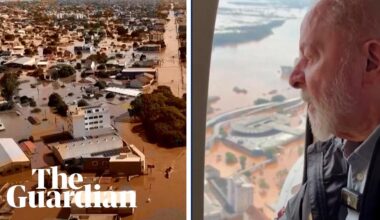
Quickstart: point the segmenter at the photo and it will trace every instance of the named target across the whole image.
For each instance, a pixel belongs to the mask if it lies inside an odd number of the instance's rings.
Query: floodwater
[[[177,35],[174,11],[170,9],[168,18],[169,20],[165,27],[164,39],[166,47],[161,54],[161,64],[158,68],[158,85],[164,85],[169,86],[174,95],[181,97],[186,91],[186,70],[184,66],[179,61],[179,51],[178,53],[179,45]]]
[[[48,83],[44,82],[36,85],[36,89],[30,86],[38,81],[33,77],[26,76],[25,72],[19,77],[22,82],[19,87],[18,96],[27,96],[34,99],[37,103],[37,107],[41,109],[41,113],[31,113],[33,107],[23,106],[16,104],[15,110],[10,112],[0,112],[0,119],[3,123],[5,127],[5,131],[0,131],[0,138],[13,138],[17,141],[29,138],[32,134],[37,141],[42,136],[69,130],[68,129],[67,124],[67,118],[62,117],[53,113],[48,105],[48,97],[54,92],[60,95],[68,105],[72,104],[76,101],[80,100],[85,93],[80,87],[89,87],[92,83],[83,83],[75,82],[65,83],[59,79],[55,82],[58,86],[54,87],[52,83]],[[119,101],[119,95],[110,100],[105,99],[106,92],[102,92],[103,96],[98,99],[93,98],[86,101],[90,104],[97,104],[104,103],[108,108],[111,116],[116,117],[127,112],[132,98],[121,101]],[[37,125],[32,125],[27,119],[30,115],[40,120],[41,124]],[[78,71],[73,79],[77,79],[81,77]],[[19,117],[15,112],[16,111],[20,113]],[[73,93],[73,95],[69,97],[69,93]],[[42,120],[46,118],[48,120]]]
[[[252,105],[257,98],[261,97],[271,99],[270,91],[277,90],[277,94],[281,94],[290,98],[298,96],[299,92],[291,88],[286,81],[281,79],[281,66],[293,66],[294,62],[298,55],[298,50],[299,30],[303,16],[306,12],[306,9],[293,10],[291,15],[285,18],[285,22],[281,26],[272,28],[272,34],[260,40],[253,40],[249,42],[236,42],[232,45],[213,47],[210,69],[209,96],[219,96],[221,99],[216,103],[212,105],[214,108],[219,109],[219,113],[234,109]],[[225,16],[218,15],[216,22],[216,27],[220,32],[221,22],[227,23]],[[250,21],[246,14],[242,15],[236,14],[234,19],[245,19],[245,22]],[[246,94],[233,92],[234,87],[247,90]],[[259,22],[256,14],[252,22]],[[272,7],[267,10],[275,10]],[[281,11],[277,13],[285,13]]]
[[[145,154],[146,158],[146,164],[152,164],[156,167],[150,172],[148,169],[148,175],[141,176],[133,179],[130,182],[131,187],[136,190],[137,202],[137,207],[134,214],[124,219],[143,219],[150,220],[173,219],[186,219],[186,147],[180,147],[169,149],[155,145],[157,144],[148,143],[137,133],[132,132],[132,128],[139,124],[125,123],[117,123],[116,126],[121,136],[127,143],[135,145],[139,150]],[[174,170],[170,178],[165,178],[165,171],[170,165]],[[146,202],[149,197],[151,202]]]

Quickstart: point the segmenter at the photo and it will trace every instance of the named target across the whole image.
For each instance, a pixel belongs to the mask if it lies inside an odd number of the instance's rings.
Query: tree
[[[237,163],[238,161],[236,157],[233,153],[229,152],[226,152],[225,157],[225,163],[229,165]]]
[[[9,73],[5,73],[3,77],[2,77],[0,81],[0,85],[2,88],[1,93],[4,98],[8,101],[11,101],[19,85],[18,78],[18,77],[16,74],[7,72]]]
[[[90,104],[88,102],[83,99],[81,99],[80,101],[79,99],[77,106],[78,104],[78,107],[88,106]]]
[[[106,68],[107,67],[103,64],[100,65],[96,68],[99,70],[105,70]]]
[[[219,131],[219,135],[223,138],[226,138],[227,137],[227,133],[223,127],[220,127]]]
[[[56,107],[57,113],[62,116],[67,116],[67,113],[68,107],[63,101],[59,103]]]
[[[246,166],[246,161],[247,157],[245,156],[241,156],[240,155],[239,160],[241,167],[241,169],[244,170]]]
[[[276,158],[275,157],[276,152],[277,154],[277,148],[275,147],[269,147],[265,149],[264,150],[264,154],[265,154],[267,158],[272,159]]]
[[[99,88],[99,90],[105,89],[107,87],[107,83],[104,81],[98,81],[93,85]]]
[[[29,57],[34,55],[34,51],[29,48],[26,48],[24,51],[24,55]]]
[[[259,179],[259,187],[262,189],[269,189],[269,186],[265,179]]]
[[[107,55],[104,53],[100,53],[98,52],[97,54],[93,54],[88,57],[87,60],[93,61],[99,63],[106,63],[108,59]]]
[[[126,29],[122,26],[117,26],[117,31],[119,36],[122,36],[127,34],[128,33],[128,29]]]
[[[111,92],[110,92],[106,94],[105,98],[107,99],[111,99],[115,97],[115,93]]]
[[[82,68],[81,63],[76,63],[75,69],[76,68],[78,70],[80,70]]]
[[[21,104],[25,104],[29,102],[29,98],[26,96],[21,96],[20,98],[20,102]]]
[[[55,53],[56,52],[56,48],[48,46],[49,47],[44,48],[43,51],[43,55],[51,55]]]
[[[140,57],[140,61],[146,60],[146,55],[142,54]]]
[[[271,100],[273,102],[282,102],[286,100],[286,97],[282,95],[276,95],[272,97]]]
[[[186,104],[185,100],[174,96],[168,87],[164,86],[160,86],[150,94],[144,94],[139,96],[131,102],[131,107],[128,111],[131,117],[135,117],[141,120],[148,139],[148,140],[153,141],[165,146],[169,147],[184,146],[186,143]]]
[[[62,102],[63,101],[61,96],[57,93],[52,93],[49,97],[48,106],[50,107],[54,107],[58,105],[58,103]]]
[[[57,80],[59,78],[63,78],[68,77],[76,73],[75,69],[72,66],[68,65],[57,65],[51,68],[53,68],[54,69],[51,74],[51,78],[55,80]]]
[[[254,103],[255,105],[266,104],[264,103],[269,103],[269,100],[261,98],[259,98],[255,100]]]

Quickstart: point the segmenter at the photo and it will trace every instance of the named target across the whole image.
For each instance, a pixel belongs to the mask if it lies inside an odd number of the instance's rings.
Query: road
[[[181,97],[186,91],[186,70],[181,63],[179,59],[179,43],[177,39],[177,31],[176,27],[174,11],[170,9],[168,17],[169,20],[165,27],[164,39],[166,46],[162,53],[161,64],[158,68],[158,85],[165,85],[170,87],[174,95]]]

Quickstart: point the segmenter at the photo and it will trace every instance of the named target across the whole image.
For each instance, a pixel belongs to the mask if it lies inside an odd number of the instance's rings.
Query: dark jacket
[[[298,193],[294,197],[288,201],[284,216],[279,220],[307,220],[311,219],[316,220],[345,220],[347,213],[347,208],[341,200],[341,189],[346,186],[347,182],[348,164],[343,156],[341,139],[335,138],[325,142],[318,142],[309,146],[306,153],[305,160],[305,175],[304,182]],[[376,220],[380,219],[380,186],[380,157],[380,138],[376,144],[375,150],[371,160],[363,195],[363,199],[360,208],[359,220]]]

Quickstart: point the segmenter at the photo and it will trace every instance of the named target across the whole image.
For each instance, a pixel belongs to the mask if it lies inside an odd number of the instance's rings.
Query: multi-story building
[[[97,105],[87,106],[83,107],[71,106],[69,108],[69,131],[75,139],[76,138],[90,136],[94,134],[100,134],[105,133],[102,131],[108,131],[113,128],[111,126],[110,115],[108,109],[105,105],[99,104]]]
[[[227,178],[227,201],[228,203],[231,207],[234,213],[242,213],[246,211],[249,207],[253,205],[253,186],[248,179],[243,175],[239,175],[241,176],[235,176]]]

